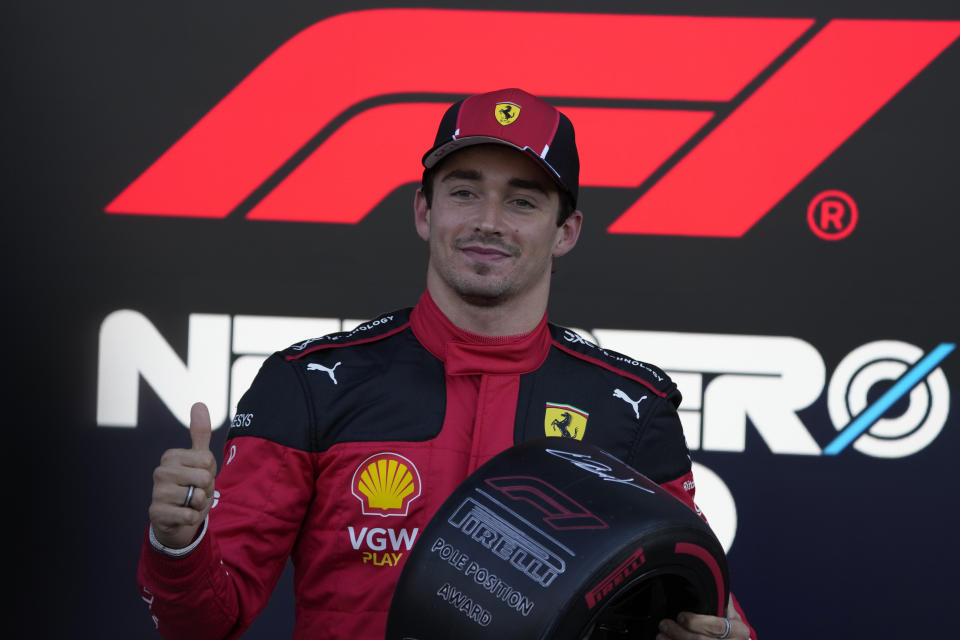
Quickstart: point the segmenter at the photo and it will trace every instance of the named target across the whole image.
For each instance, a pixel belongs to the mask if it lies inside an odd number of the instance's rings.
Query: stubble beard
[[[472,273],[479,278],[472,278],[459,274],[452,274],[448,281],[455,293],[463,300],[472,306],[485,307],[491,307],[499,305],[509,299],[514,294],[514,286],[504,278],[498,278],[490,276],[493,269],[488,265],[476,265]]]

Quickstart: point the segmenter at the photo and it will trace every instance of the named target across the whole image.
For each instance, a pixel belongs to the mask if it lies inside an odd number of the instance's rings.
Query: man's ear
[[[580,234],[583,218],[583,213],[579,210],[574,210],[557,230],[557,240],[552,255],[556,258],[564,255],[570,251],[577,243]]]
[[[423,240],[428,241],[430,236],[430,209],[426,197],[423,193],[422,189],[417,189],[414,199],[415,225],[418,234]]]

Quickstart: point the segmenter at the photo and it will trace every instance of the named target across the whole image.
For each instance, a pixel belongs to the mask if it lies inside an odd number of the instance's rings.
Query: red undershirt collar
[[[414,334],[427,350],[445,363],[446,373],[452,375],[487,374],[516,375],[530,372],[538,368],[546,358],[552,342],[545,313],[538,326],[528,333],[510,336],[483,336],[465,331],[455,326],[435,304],[428,292],[424,292],[411,315],[411,327]]]

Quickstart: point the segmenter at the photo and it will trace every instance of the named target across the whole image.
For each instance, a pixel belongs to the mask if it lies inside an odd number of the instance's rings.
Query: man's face
[[[583,216],[576,211],[560,227],[556,224],[560,197],[554,182],[538,164],[521,152],[502,145],[484,144],[465,148],[444,159],[434,176],[432,206],[428,206],[422,192],[418,191],[415,203],[417,233],[430,245],[429,285],[446,287],[468,303],[487,306],[530,294],[541,296],[544,301],[548,292],[553,258],[565,254],[575,245]]]

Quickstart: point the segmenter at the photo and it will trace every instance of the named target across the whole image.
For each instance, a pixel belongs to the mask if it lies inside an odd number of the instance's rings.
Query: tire
[[[722,547],[706,523],[683,503],[605,451],[571,438],[545,438],[516,445],[488,461],[459,486],[432,518],[409,555],[394,592],[387,623],[386,640],[550,639],[555,640],[654,638],[660,620],[684,610],[723,616],[729,588],[728,567]]]

